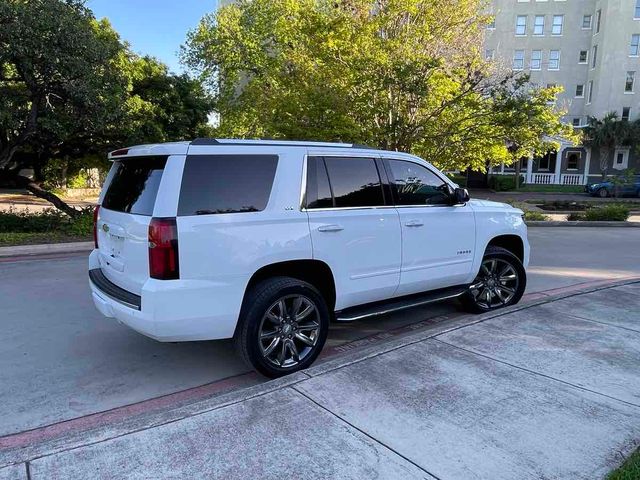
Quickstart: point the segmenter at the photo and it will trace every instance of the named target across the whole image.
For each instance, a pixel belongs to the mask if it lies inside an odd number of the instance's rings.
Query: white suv
[[[307,367],[317,358],[327,337],[329,322],[358,319],[457,296],[468,309],[481,312],[517,303],[525,290],[529,245],[521,211],[503,203],[469,200],[468,194],[424,160],[411,155],[345,144],[302,142],[199,139],[191,142],[138,146],[110,153],[112,164],[95,213],[95,248],[88,259],[92,297],[99,311],[158,341],[183,341],[234,338],[243,358],[261,373],[274,378]]]

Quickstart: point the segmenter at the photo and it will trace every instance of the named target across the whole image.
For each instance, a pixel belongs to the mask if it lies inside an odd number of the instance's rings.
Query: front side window
[[[548,70],[559,70],[560,66],[560,51],[558,50],[550,50],[549,55]]]
[[[631,37],[629,55],[635,57],[639,55],[640,51],[640,34],[633,34]]]
[[[541,70],[541,64],[542,54],[541,50],[533,50],[531,53],[531,58],[530,69],[533,70]]]
[[[522,70],[524,67],[524,50],[516,50],[514,51],[513,60],[513,70]]]
[[[269,199],[278,162],[278,156],[274,155],[189,155],[185,162],[178,206],[178,215],[183,216],[254,212],[264,210]]]
[[[533,34],[537,36],[541,36],[544,35],[544,31],[545,17],[544,15],[536,15],[534,19],[534,29]]]
[[[526,16],[518,15],[516,18],[516,25],[515,34],[518,35],[525,35],[526,33],[526,28],[527,18]]]
[[[552,35],[562,35],[563,29],[564,15],[554,15],[553,17],[552,30]]]
[[[151,157],[134,157],[115,161],[112,167],[113,171],[112,179],[107,189],[101,206],[110,210],[138,215],[152,216],[157,194],[167,159],[167,156],[153,156]]]
[[[338,208],[381,206],[385,204],[380,177],[374,158],[347,157],[324,157],[334,201],[334,206]]]
[[[627,93],[633,93],[634,89],[634,87],[635,71],[628,71],[626,76],[624,92]]]
[[[438,176],[427,168],[414,162],[398,160],[389,160],[388,163],[390,167],[392,188],[396,204],[401,205],[449,205],[448,184]]]

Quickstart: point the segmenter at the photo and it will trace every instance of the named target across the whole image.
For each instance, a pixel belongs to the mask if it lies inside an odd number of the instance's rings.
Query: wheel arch
[[[485,250],[492,246],[504,248],[513,254],[524,264],[525,258],[525,249],[524,242],[519,235],[511,234],[504,234],[492,238],[486,245]]]
[[[295,278],[309,283],[318,289],[327,303],[327,307],[330,313],[334,312],[336,299],[336,290],[334,277],[330,267],[323,261],[311,259],[302,259],[278,262],[266,265],[258,269],[251,277],[246,286],[243,298],[246,298],[247,292],[257,283],[270,277],[283,276]]]

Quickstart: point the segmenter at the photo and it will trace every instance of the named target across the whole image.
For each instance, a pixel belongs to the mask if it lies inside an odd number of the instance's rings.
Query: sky
[[[107,17],[122,39],[130,43],[132,50],[139,54],[154,56],[168,65],[171,71],[179,74],[185,70],[179,63],[178,54],[180,46],[185,42],[187,32],[195,27],[204,14],[215,11],[217,4],[216,0],[88,0],[86,5],[91,8],[97,18]]]

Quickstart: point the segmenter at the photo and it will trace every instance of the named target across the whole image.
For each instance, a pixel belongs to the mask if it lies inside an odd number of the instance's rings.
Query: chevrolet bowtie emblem
[[[107,224],[103,224],[102,227],[102,228],[104,232],[108,232],[109,230],[109,226]]]

